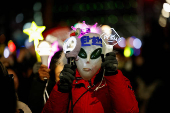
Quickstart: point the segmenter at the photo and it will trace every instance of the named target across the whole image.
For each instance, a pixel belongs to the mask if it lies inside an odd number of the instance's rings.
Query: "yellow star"
[[[39,40],[43,40],[44,39],[42,33],[45,29],[47,27],[43,26],[37,26],[35,22],[33,21],[30,28],[26,29],[23,30],[24,33],[28,35],[29,35],[29,42],[34,41],[34,45],[37,58],[38,62],[42,61],[41,60],[41,57],[40,56],[37,52],[37,47],[39,43]]]
[[[42,35],[42,33],[45,29],[47,27],[43,26],[37,26],[35,22],[33,21],[30,28],[26,29],[23,30],[24,33],[28,35],[29,35],[29,42],[34,41],[32,40],[36,41],[33,43],[40,41],[38,40],[43,40],[44,39]],[[37,45],[39,44],[35,44],[33,45]]]

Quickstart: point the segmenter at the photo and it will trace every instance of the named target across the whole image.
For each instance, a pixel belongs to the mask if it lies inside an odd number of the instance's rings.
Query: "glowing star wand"
[[[41,62],[41,58],[39,54],[37,52],[37,47],[39,43],[39,40],[43,40],[44,39],[42,33],[45,29],[47,27],[43,26],[37,26],[35,22],[33,21],[30,28],[26,29],[23,30],[24,33],[28,35],[29,35],[29,42],[34,41],[34,45],[37,58],[37,61],[40,62]]]

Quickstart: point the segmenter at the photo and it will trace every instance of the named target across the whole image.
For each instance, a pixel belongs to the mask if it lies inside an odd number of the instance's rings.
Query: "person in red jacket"
[[[135,97],[135,95],[129,80],[123,75],[121,71],[117,69],[118,61],[117,61],[115,52],[111,52],[107,53],[103,61],[101,57],[102,51],[102,46],[98,45],[93,45],[93,41],[89,41],[90,46],[82,46],[79,53],[77,58],[76,63],[77,68],[75,70],[71,64],[65,64],[63,69],[60,74],[60,81],[56,83],[52,91],[48,100],[43,109],[42,113],[139,113],[138,103]],[[93,36],[96,37],[96,34],[89,34],[91,40]],[[83,38],[89,38],[88,36]],[[83,43],[82,41],[81,39],[81,43]]]

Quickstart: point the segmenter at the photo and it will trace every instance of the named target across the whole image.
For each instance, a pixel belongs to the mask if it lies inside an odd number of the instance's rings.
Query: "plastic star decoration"
[[[37,26],[35,22],[33,21],[30,28],[26,29],[23,30],[24,33],[29,35],[29,42],[33,41],[34,39],[34,43],[38,41],[36,40],[40,41],[38,40],[43,40],[44,39],[42,35],[42,33],[45,29],[47,27],[43,26]],[[39,44],[34,44],[37,45]]]
[[[39,43],[39,40],[43,40],[44,39],[42,33],[45,29],[47,27],[43,26],[37,26],[35,22],[33,21],[30,28],[26,29],[23,30],[23,32],[28,35],[29,35],[29,42],[34,41],[34,45],[37,57],[37,60],[40,61],[40,57],[37,53],[37,47]]]

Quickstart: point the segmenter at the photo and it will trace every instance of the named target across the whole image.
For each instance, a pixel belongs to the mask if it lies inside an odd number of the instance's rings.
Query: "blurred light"
[[[128,46],[130,47],[134,47],[133,42],[136,37],[129,37],[128,40]]]
[[[134,49],[134,55],[136,56],[140,55],[140,51],[141,53],[140,49]]]
[[[162,16],[159,17],[159,21],[158,21],[160,26],[162,27],[166,27],[167,19]]]
[[[7,58],[9,57],[10,53],[9,49],[7,48],[9,47],[5,47],[4,52],[4,57]]]
[[[10,51],[10,52],[14,52],[16,49],[16,47],[13,41],[11,40],[9,40],[8,43],[8,47]]]
[[[124,55],[125,57],[129,57],[133,55],[133,49],[129,47],[125,47],[124,51]]]
[[[16,23],[19,23],[23,21],[24,17],[25,16],[21,13],[17,15],[16,18]]]
[[[36,11],[40,11],[42,7],[42,4],[40,2],[36,2],[33,7],[33,10]]]
[[[101,28],[103,32],[107,34],[108,35],[110,35],[112,31],[111,32],[111,27],[108,25],[103,25]]]
[[[169,16],[169,12],[166,12],[163,8],[161,12],[162,14],[162,16],[168,18]]]
[[[93,7],[95,11],[97,8],[97,6],[94,2]]]
[[[170,4],[166,3],[163,4],[163,8],[166,12],[170,12]]]
[[[100,31],[100,27],[97,26],[98,23],[96,23],[93,25],[88,25],[84,22],[86,21],[83,21],[80,29],[81,29],[81,32],[79,36],[77,37],[79,38],[85,34],[90,33],[88,32],[95,33],[99,33]],[[75,30],[76,32],[76,28],[73,26],[71,26],[72,30]]]
[[[37,24],[38,25],[43,25],[42,13],[40,12],[35,12],[34,15],[34,20]]]
[[[170,0],[166,0],[166,2],[170,4]]]
[[[142,43],[140,39],[136,38],[133,40],[133,44],[134,48],[139,49],[142,45]]]
[[[125,47],[126,45],[126,39],[123,37],[122,37],[117,40],[119,41],[117,41],[119,46],[121,47]],[[121,40],[121,41],[120,42],[120,40]]]
[[[96,9],[100,10],[103,10],[103,4],[98,2],[97,3],[98,8]]]
[[[26,23],[25,23],[23,27],[23,30],[29,28],[30,28],[32,23],[30,22]]]
[[[26,39],[25,42],[25,46],[27,49],[33,45],[33,42],[29,42],[29,39]]]
[[[90,9],[90,5],[88,4],[86,4],[86,9],[89,10]]]
[[[59,51],[58,42],[59,41],[56,41],[51,44],[52,48],[52,50],[48,58],[48,66],[49,66],[52,58],[55,53]]]
[[[45,29],[47,27],[43,26],[37,26],[35,22],[33,21],[30,28],[26,29],[23,30],[24,33],[28,35],[29,35],[29,42],[33,41],[34,39],[34,44],[35,42],[37,46],[39,42],[35,40],[43,40],[44,39],[42,35],[42,33]]]
[[[117,16],[111,15],[108,17],[109,22],[113,24],[114,24],[118,22],[118,20]]]
[[[41,41],[38,46],[37,48],[37,52],[38,52],[40,56],[49,56],[51,52],[52,48],[50,43],[46,41]]]
[[[129,22],[131,19],[130,20],[131,17],[129,15],[125,14],[124,16],[123,14],[123,19],[125,22]]]
[[[137,22],[138,20],[138,16],[136,15],[130,15],[130,20],[133,22]]]
[[[115,4],[115,7],[119,9],[122,9],[124,6],[123,2],[119,1],[118,0]]]
[[[37,53],[36,49],[37,51],[37,47],[39,43],[39,40],[43,40],[44,39],[42,33],[45,29],[47,27],[43,26],[37,26],[35,22],[33,21],[30,28],[26,29],[23,30],[24,33],[28,35],[29,35],[29,42],[34,41],[34,45],[35,49],[38,62],[42,61],[41,60],[41,59],[40,55]]]
[[[79,6],[79,9],[82,11],[86,11],[86,8],[85,3],[81,3]]]

